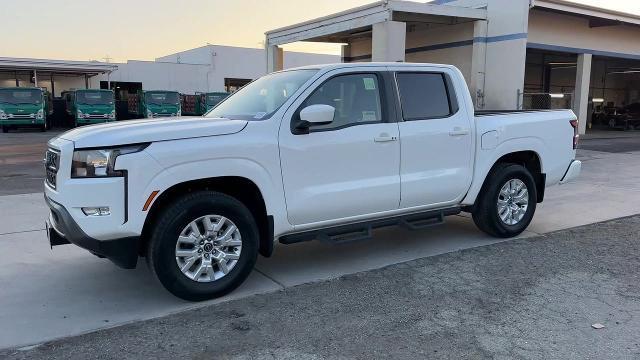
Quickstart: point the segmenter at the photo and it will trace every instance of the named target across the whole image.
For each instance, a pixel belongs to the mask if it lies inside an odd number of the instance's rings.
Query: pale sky
[[[373,2],[372,0],[0,0],[0,45],[0,57],[20,57],[103,61],[108,54],[112,62],[123,62],[128,59],[149,60],[172,53],[201,46],[207,43],[258,48],[262,46],[265,31],[333,13],[357,6]],[[640,0],[574,0],[583,3],[640,15]],[[336,53],[337,47],[330,44],[318,44],[300,43],[286,46],[286,50],[295,50]]]

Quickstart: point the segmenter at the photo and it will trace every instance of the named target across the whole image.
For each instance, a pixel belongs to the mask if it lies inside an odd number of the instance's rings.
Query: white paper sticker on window
[[[375,81],[373,78],[363,78],[364,84],[366,90],[376,90]]]
[[[378,119],[375,111],[362,111],[362,120],[366,122],[373,121],[377,121]]]

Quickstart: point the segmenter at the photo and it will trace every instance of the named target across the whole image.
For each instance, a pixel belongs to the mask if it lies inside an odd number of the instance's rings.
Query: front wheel
[[[4,133],[8,133],[9,129],[9,127],[5,125],[3,125],[2,128],[2,132]]]
[[[515,164],[498,164],[488,176],[474,207],[472,213],[473,220],[479,229],[492,236],[506,238],[517,236],[525,230],[532,220],[535,211],[537,200],[537,194],[534,180],[531,174],[525,167]]]
[[[259,234],[255,220],[247,207],[236,199],[221,193],[209,191],[202,191],[187,195],[171,204],[156,221],[147,253],[147,260],[150,268],[166,289],[176,296],[189,301],[201,301],[225,295],[239,286],[248,277],[254,266],[258,255]]]

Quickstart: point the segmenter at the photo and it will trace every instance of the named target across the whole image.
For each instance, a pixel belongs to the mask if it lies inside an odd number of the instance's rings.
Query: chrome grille
[[[85,120],[86,118],[93,119],[104,119],[108,118],[109,115],[107,114],[89,114],[84,116]]]
[[[36,117],[36,114],[10,114],[6,117],[13,119],[32,119]]]
[[[45,154],[45,158],[44,160],[46,175],[46,181],[48,185],[54,189],[56,189],[56,178],[59,167],[60,159],[60,153],[57,151],[49,148]]]

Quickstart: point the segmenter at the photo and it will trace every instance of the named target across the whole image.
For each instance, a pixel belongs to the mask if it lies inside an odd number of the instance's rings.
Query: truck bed
[[[529,109],[527,110],[475,110],[474,113],[476,117],[488,116],[497,115],[505,115],[519,113],[543,112],[565,111],[569,109]]]

